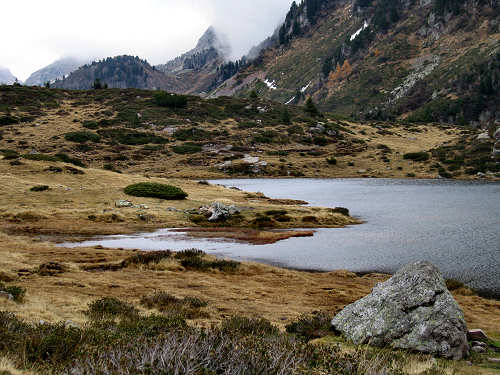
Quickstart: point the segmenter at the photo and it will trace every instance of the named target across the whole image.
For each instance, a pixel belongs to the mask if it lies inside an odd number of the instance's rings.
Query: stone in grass
[[[332,321],[333,328],[355,344],[369,344],[375,346],[384,346],[426,353],[447,358],[460,359],[468,356],[469,350],[467,339],[467,329],[463,313],[445,285],[445,281],[437,268],[428,262],[420,262],[407,265],[387,281],[376,285],[371,294],[348,306],[336,316]]]
[[[467,332],[467,337],[469,341],[489,342],[490,340],[483,330],[479,329],[472,329]]]

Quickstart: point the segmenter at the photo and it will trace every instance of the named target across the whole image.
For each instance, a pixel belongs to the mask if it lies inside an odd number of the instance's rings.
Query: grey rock
[[[478,341],[471,341],[470,343],[471,347],[478,346],[486,348],[489,345],[484,342]]]
[[[494,134],[494,139],[499,140],[500,140],[500,127],[498,128],[497,128]]]
[[[467,332],[467,337],[469,341],[476,341],[483,342],[487,342],[490,340],[483,330],[479,329],[472,329]]]
[[[348,306],[331,320],[333,327],[351,341],[356,344],[369,344],[375,346],[390,346],[394,348],[404,349],[426,353],[447,358],[460,359],[468,356],[467,329],[463,313],[454,299],[447,289],[443,277],[435,266],[427,262],[419,262],[405,266],[387,281],[376,285],[371,294]]]
[[[10,300],[10,301],[14,300],[14,299],[13,295],[9,293],[4,291],[0,291],[0,298]]]
[[[490,362],[495,363],[500,363],[500,358],[488,358],[487,360]]]
[[[166,210],[170,212],[180,212],[182,211],[174,207],[168,207]]]
[[[476,139],[479,141],[483,142],[484,141],[489,141],[491,139],[488,133],[489,132],[486,132],[479,134]]]
[[[483,353],[487,350],[484,347],[480,346],[472,346],[471,349],[472,352],[479,353]]]
[[[208,221],[212,222],[216,222],[226,220],[231,216],[241,211],[234,205],[225,205],[219,202],[214,202],[209,206],[205,206],[200,209],[200,213],[201,212],[208,216],[209,215]]]
[[[115,207],[119,208],[126,207],[133,207],[134,205],[131,201],[125,200],[119,200],[115,202]]]

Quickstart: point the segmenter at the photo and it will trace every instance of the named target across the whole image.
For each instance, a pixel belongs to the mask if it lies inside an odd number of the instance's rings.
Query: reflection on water
[[[500,184],[496,183],[437,180],[345,179],[334,180],[290,179],[275,180],[256,179],[252,180],[221,180],[212,182],[240,188],[247,191],[260,191],[273,198],[287,198],[307,200],[312,205],[333,207],[342,206],[350,209],[352,215],[364,220],[366,224],[338,229],[319,229],[313,238],[294,238],[269,245],[256,246],[221,240],[190,239],[181,233],[174,233],[164,230],[158,232],[131,236],[114,236],[99,240],[86,242],[79,246],[98,245],[149,250],[158,249],[180,249],[197,247],[209,252],[223,255],[238,259],[255,260],[296,268],[322,270],[345,269],[362,272],[367,271],[393,272],[406,263],[419,260],[428,260],[437,265],[448,278],[455,278],[465,282],[470,286],[500,295]]]

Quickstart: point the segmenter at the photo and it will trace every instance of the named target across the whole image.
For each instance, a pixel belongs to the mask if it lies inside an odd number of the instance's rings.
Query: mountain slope
[[[261,96],[285,103],[299,103],[311,95],[323,109],[362,118],[383,120],[401,118],[419,122],[450,122],[463,124],[493,121],[499,117],[500,63],[500,7],[493,1],[434,0],[420,1],[392,0],[357,0],[353,2],[341,0],[307,0],[299,5],[293,4],[274,44],[263,51],[256,62],[220,86],[212,95],[248,95],[251,90],[257,90]]]
[[[168,77],[157,70],[144,60],[130,56],[118,56],[82,66],[67,77],[56,81],[53,86],[57,88],[84,90],[91,89],[96,79],[110,88],[128,88],[155,89],[175,92],[187,90],[187,85],[174,77]]]
[[[167,75],[174,77],[185,84],[187,90],[176,90],[191,94],[198,94],[203,93],[213,88],[214,82],[217,78],[217,67],[224,63],[231,50],[229,44],[222,35],[218,34],[214,28],[210,26],[199,40],[195,48],[172,60],[162,65],[158,65],[156,68]]]
[[[25,85],[32,86],[41,86],[48,82],[52,82],[61,78],[71,73],[88,61],[85,61],[73,58],[64,58],[59,60],[58,60],[47,66],[31,74],[29,78],[24,82]]]
[[[5,84],[10,85],[12,84],[16,81],[16,77],[13,76],[9,69],[3,68],[0,67],[0,84]]]

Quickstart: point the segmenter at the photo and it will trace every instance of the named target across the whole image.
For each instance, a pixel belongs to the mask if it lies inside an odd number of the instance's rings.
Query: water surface
[[[307,201],[312,205],[332,207],[340,206],[349,208],[352,215],[363,220],[365,224],[336,229],[319,229],[313,238],[294,238],[274,244],[257,246],[221,240],[188,239],[181,234],[163,230],[153,233],[130,236],[113,236],[94,241],[88,241],[79,245],[102,245],[106,247],[136,248],[145,250],[164,249],[177,250],[192,247],[198,247],[210,253],[221,254],[235,259],[254,260],[298,269],[323,270],[347,269],[357,272],[379,271],[392,273],[405,264],[419,260],[428,260],[437,265],[447,278],[454,278],[462,281],[474,288],[500,296],[500,184],[496,183],[443,180],[346,179],[241,179],[211,181],[228,186],[235,186],[247,191],[260,191],[270,197],[299,199]]]

